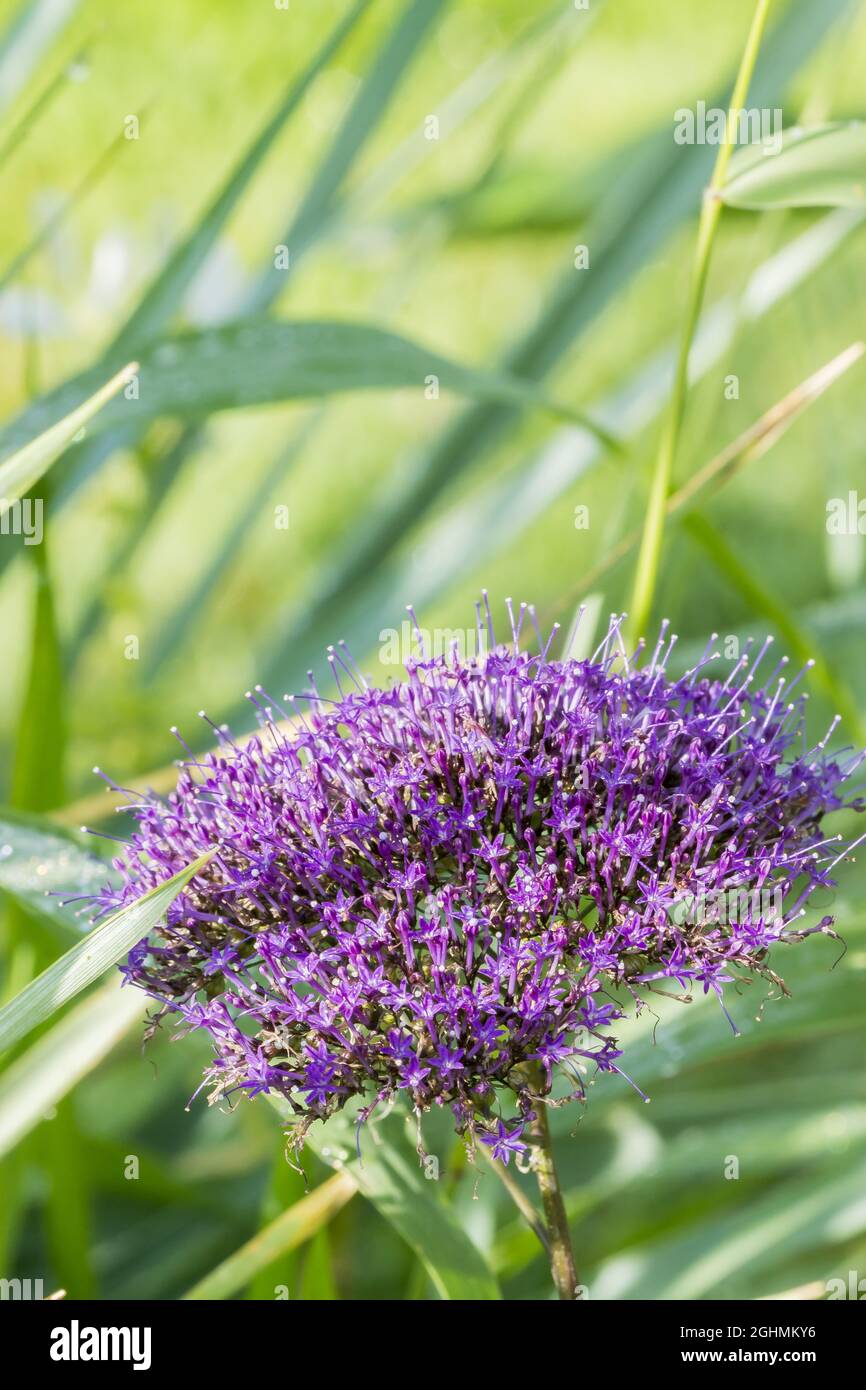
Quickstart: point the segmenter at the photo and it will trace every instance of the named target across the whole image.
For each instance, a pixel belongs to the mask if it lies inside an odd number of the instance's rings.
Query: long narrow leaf
[[[6,512],[15,500],[32,488],[86,425],[120,392],[130,383],[137,370],[137,363],[129,363],[105,384],[100,387],[89,373],[86,392],[73,384],[50,422],[37,426],[41,431],[36,438],[31,438],[32,430],[25,430],[24,439],[31,439],[0,464],[0,517]],[[30,421],[39,418],[28,411],[24,413]],[[87,397],[82,404],[75,404],[85,393]],[[98,372],[98,378],[103,379],[103,372]]]
[[[859,742],[866,740],[866,728],[857,699],[841,678],[837,676],[810,636],[803,629],[784,603],[765,588],[753,566],[741,560],[719,531],[700,512],[690,512],[683,523],[690,536],[699,544],[714,564],[721,576],[739,592],[754,614],[763,616],[778,629],[792,653],[803,663],[813,662],[812,681],[823,689]]]
[[[519,479],[494,483],[474,506],[462,499],[459,512],[445,513],[429,546],[436,559],[423,581],[391,566],[382,573],[383,594],[393,590],[406,593],[411,582],[413,599],[426,603],[447,579],[451,581],[498,546],[515,542],[535,517],[599,458],[595,442],[572,434],[558,435],[529,468],[522,469]],[[754,323],[820,267],[857,225],[857,216],[838,212],[787,245],[752,275],[741,305],[724,300],[711,309],[700,332],[700,362],[704,371],[729,348],[733,322],[739,317]],[[740,462],[761,456],[803,407],[816,398],[861,356],[861,347],[855,344],[796,388],[697,475],[686,489],[670,500],[669,512],[681,508],[699,485],[718,473],[728,480]],[[662,398],[667,364],[663,354],[646,372],[640,373],[612,398],[598,406],[599,419],[623,422],[628,431],[646,428]],[[577,595],[632,548],[636,538],[631,534],[598,564],[563,601],[564,608],[572,605]],[[62,817],[67,824],[102,818],[105,798],[88,799]],[[172,769],[162,769],[134,782],[167,789],[175,780]]]
[[[12,283],[38,252],[55,238],[76,207],[104,178],[124,149],[128,149],[128,142],[121,131],[86,170],[68,196],[64,198],[54,213],[44,221],[23,248],[17,252],[0,273],[0,293]]]
[[[351,1118],[342,1112],[332,1117],[324,1127],[312,1125],[305,1140],[325,1163],[350,1177],[363,1196],[368,1199],[417,1254],[442,1299],[495,1300],[502,1296],[486,1261],[464,1231],[452,1209],[434,1193],[435,1184],[423,1176],[413,1153],[411,1161],[405,1156],[408,1146],[396,1116],[362,1131],[362,1159],[356,1157],[356,1137]],[[290,1118],[288,1107],[277,1097],[268,1097],[282,1116]]]
[[[357,1193],[357,1184],[348,1172],[338,1172],[306,1196],[296,1202],[196,1284],[184,1297],[189,1300],[215,1300],[229,1298],[253,1279],[255,1275],[279,1257],[314,1237],[341,1207]]]
[[[832,123],[810,128],[793,128],[785,132],[780,149],[762,153],[760,147],[743,148],[732,160],[726,181],[718,191],[720,201],[735,208],[751,210],[772,210],[800,207],[832,206],[861,207],[866,203],[866,123],[854,121]]]
[[[189,630],[203,612],[208,601],[217,589],[221,578],[240,552],[245,538],[249,535],[280,480],[286,478],[322,421],[324,410],[320,410],[302,424],[289,441],[278,453],[260,481],[239,510],[197,581],[156,635],[145,664],[145,679],[150,679],[156,671],[180,649]]]
[[[716,488],[728,482],[746,465],[763,457],[786,432],[805,409],[819,399],[830,386],[862,358],[865,349],[863,343],[855,343],[820,368],[762,415],[759,419],[689,478],[685,484],[670,495],[666,505],[666,516],[672,517],[685,510],[704,489]],[[577,585],[569,589],[556,605],[556,615],[572,607],[579,597],[595,587],[598,581],[631,552],[640,541],[641,531],[636,528],[607,550],[598,563],[582,574]]]
[[[384,113],[395,90],[445,0],[411,0],[401,22],[392,30],[367,75],[349,113],[338,131],[330,152],[281,242],[291,246],[291,266],[295,267],[302,247],[308,250],[328,224],[339,188]],[[189,241],[177,251],[165,271],[148,290],[127,325],[121,330],[108,354],[127,355],[128,344],[161,329],[173,304],[169,288],[175,296],[181,295],[232,208],[243,185],[277,132],[266,128],[236,170]],[[116,445],[132,443],[149,418],[146,414],[125,422],[125,428],[93,442],[79,457],[73,480],[60,502],[64,502],[108,458]],[[242,307],[247,316],[271,305],[285,284],[287,276],[270,265]],[[301,96],[333,51],[330,40],[298,84],[295,95]],[[352,10],[344,25],[334,33],[333,48],[342,41],[362,11]],[[296,104],[290,92],[282,116],[287,116]],[[0,551],[0,569],[12,550]],[[185,440],[182,453],[187,454],[193,437]]]
[[[140,351],[139,392],[108,408],[98,419],[100,430],[120,421],[147,422],[164,415],[194,421],[218,411],[351,391],[409,389],[437,392],[439,387],[474,398],[537,407],[586,426],[613,446],[612,435],[586,421],[580,412],[550,402],[541,390],[508,374],[488,372],[456,362],[399,335],[366,324],[329,322],[287,323],[264,319],[180,336]],[[95,378],[103,372],[102,366],[70,381],[23,412],[9,430],[6,438],[15,441],[65,413],[71,401],[92,390]]]
[[[0,38],[0,112],[9,107],[27,82],[44,51],[71,18],[78,6],[79,0],[23,0]]]
[[[10,1150],[115,1046],[144,1011],[145,998],[139,990],[121,988],[120,979],[109,981],[72,1010],[11,1065],[0,1077],[0,1156]]]
[[[89,48],[85,45],[71,61],[67,61],[20,115],[0,143],[0,167],[15,151],[47,112],[56,99],[72,80],[75,73],[87,60]]]
[[[109,918],[58,959],[0,1011],[0,1052],[6,1050],[119,961],[135,944],[143,939],[162,917],[173,900],[212,857],[213,851],[209,851],[168,880]]]
[[[362,84],[306,194],[280,241],[290,249],[290,269],[295,270],[301,257],[317,240],[333,215],[339,190],[364,146],[379,124],[398,86],[405,78],[413,58],[439,16],[446,0],[409,0],[401,19],[388,33],[384,44],[364,78]],[[261,277],[245,306],[246,313],[257,313],[271,306],[285,288],[287,276],[270,265]]]
[[[180,303],[276,140],[312,86],[369,6],[370,0],[359,0],[338,24],[308,66],[292,80],[278,106],[254,138],[188,237],[182,241],[144,292],[107,349],[103,360],[113,361],[133,353],[132,344],[154,339],[176,315]],[[80,446],[76,455],[73,480],[57,502],[61,506],[115,449],[134,446],[148,421],[127,419],[112,431]],[[184,456],[189,453],[196,436],[191,435],[183,441],[183,449],[173,449],[172,472],[177,472]],[[157,505],[157,496],[150,499],[151,510]],[[147,521],[139,518],[139,527]]]
[[[172,318],[182,297],[194,278],[276,139],[319,75],[331,60],[368,7],[371,0],[356,0],[354,6],[338,24],[309,64],[290,84],[278,106],[254,139],[191,234],[170,257],[155,280],[148,288],[113,343],[110,351],[124,355],[131,351],[129,344],[152,340]]]
[[[594,438],[559,430],[517,475],[494,480],[437,517],[427,534],[417,532],[418,516],[402,518],[401,542],[411,537],[434,557],[428,575],[422,575],[400,555],[391,558],[392,537],[382,537],[382,548],[355,577],[351,590],[344,594],[342,580],[360,561],[374,532],[378,532],[380,509],[359,535],[345,538],[346,559],[336,566],[331,554],[312,599],[305,593],[303,607],[264,656],[263,686],[297,690],[309,668],[321,658],[322,632],[339,631],[358,654],[368,648],[395,593],[407,594],[420,606],[476,563],[480,565],[496,549],[515,545],[531,523],[601,458]],[[842,209],[832,212],[769,258],[751,277],[741,301],[725,297],[708,312],[698,334],[700,371],[707,370],[729,350],[737,322],[755,323],[818,270],[862,223],[862,213]],[[672,355],[667,348],[594,408],[594,416],[621,429],[626,436],[650,427],[666,397]],[[567,586],[563,606],[570,607],[584,587],[582,575],[576,589]],[[244,717],[240,704],[225,713],[230,722]],[[406,493],[397,481],[398,507]]]
[[[36,583],[29,668],[19,712],[11,792],[11,803],[25,811],[40,812],[65,801],[66,706],[61,650],[57,625],[55,592],[48,552],[49,546],[44,542],[30,551]]]

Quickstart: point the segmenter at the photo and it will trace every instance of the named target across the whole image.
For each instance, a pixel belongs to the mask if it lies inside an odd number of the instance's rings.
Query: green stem
[[[550,1256],[550,1245],[547,1230],[534,1206],[518,1183],[513,1179],[506,1166],[499,1160],[493,1158],[484,1146],[480,1145],[477,1150],[478,1155],[497,1176],[520,1214],[538,1239],[545,1252]]]
[[[758,0],[726,118],[725,137],[718,150],[710,186],[705,192],[701,211],[685,320],[679,347],[670,406],[656,460],[631,598],[629,631],[633,639],[642,634],[650,614],[657,577],[664,530],[665,511],[683,420],[688,387],[688,368],[690,352],[704,296],[711,254],[722,206],[716,190],[723,186],[735,139],[737,116],[747,96],[769,10],[770,0]]]
[[[551,1270],[559,1298],[566,1301],[576,1301],[578,1282],[567,1217],[556,1170],[545,1104],[537,1101],[535,1119],[530,1123],[530,1131],[533,1141],[534,1166],[548,1230],[549,1250]]]

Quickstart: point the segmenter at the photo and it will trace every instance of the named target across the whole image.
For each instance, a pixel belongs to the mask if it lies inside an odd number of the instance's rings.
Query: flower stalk
[[[737,114],[746,101],[770,7],[770,0],[758,0],[726,117],[725,136],[719,148],[710,183],[702,204],[686,312],[676,363],[672,395],[655,465],[631,597],[629,633],[635,640],[643,634],[650,614],[657,578],[667,504],[686,406],[690,354],[703,302],[712,251],[722,207],[718,191],[723,186],[736,138]]]
[[[578,1281],[567,1216],[557,1173],[545,1104],[539,1103],[529,1127],[533,1150],[534,1166],[548,1230],[549,1252],[552,1276],[560,1301],[575,1301],[577,1297]]]

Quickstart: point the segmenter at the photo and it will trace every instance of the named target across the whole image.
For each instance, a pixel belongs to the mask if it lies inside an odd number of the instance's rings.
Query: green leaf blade
[[[145,1000],[141,991],[122,988],[119,980],[110,980],[73,1009],[8,1068],[0,1078],[0,1155],[7,1153],[57,1105],[104,1057],[125,1035],[134,1022],[143,1016]]]
[[[370,324],[329,321],[284,322],[265,319],[243,321],[221,328],[181,335],[141,350],[137,374],[141,390],[107,407],[93,429],[105,429],[122,421],[146,424],[165,415],[184,420],[199,420],[217,412],[356,391],[412,389],[437,393],[440,388],[475,399],[539,408],[588,427],[609,445],[617,445],[608,432],[586,421],[581,413],[551,402],[539,388],[509,373],[476,368],[444,356],[398,334]],[[35,425],[63,414],[70,400],[79,398],[103,371],[102,367],[69,381],[22,413],[9,431],[13,440],[30,433]]]
[[[351,1175],[345,1172],[337,1172],[313,1191],[289,1207],[201,1280],[183,1296],[188,1300],[217,1300],[231,1297],[276,1259],[314,1237],[340,1208],[356,1194],[358,1188]]]
[[[86,401],[75,406],[74,401],[80,399],[80,391],[75,387],[64,398],[65,407],[47,428],[0,463],[0,516],[4,515],[13,503],[33,487],[88,423],[120,392],[130,383],[137,371],[137,363],[129,363],[101,387],[97,384],[105,377],[102,368],[86,377],[92,383]]]
[[[358,1159],[353,1119],[342,1110],[323,1125],[313,1125],[304,1139],[323,1161],[340,1173],[348,1174],[362,1195],[370,1201],[420,1259],[442,1299],[491,1301],[501,1299],[500,1288],[484,1256],[468,1237],[452,1208],[432,1191],[436,1185],[423,1177],[417,1164],[406,1158],[407,1142],[396,1115],[361,1130],[362,1157]],[[291,1119],[291,1110],[280,1097],[268,1097],[282,1117]]]
[[[719,199],[728,206],[744,210],[773,210],[814,207],[866,207],[866,123],[853,121],[831,123],[809,128],[792,128],[785,132],[778,152],[769,147],[766,153],[756,153],[756,147],[742,148],[732,160],[727,180],[717,192]]]
[[[174,899],[210,859],[215,851],[209,851],[172,877],[102,923],[45,970],[0,1011],[0,1052],[5,1051],[120,960],[135,945],[146,937]]]

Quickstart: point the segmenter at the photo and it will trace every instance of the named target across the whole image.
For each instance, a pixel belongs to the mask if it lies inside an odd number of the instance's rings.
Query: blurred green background
[[[139,427],[117,416],[73,447],[36,489],[47,509],[43,546],[0,535],[0,724],[4,802],[72,826],[100,819],[94,763],[126,783],[170,763],[175,723],[197,749],[207,745],[195,711],[250,728],[242,692],[259,679],[276,695],[299,687],[328,644],[344,637],[373,680],[388,680],[379,633],[399,626],[412,600],[426,628],[471,628],[478,589],[535,602],[542,620],[569,624],[582,597],[594,619],[627,604],[634,555],[583,583],[642,518],[712,148],[674,144],[674,112],[699,100],[724,105],[754,8],[748,0],[707,7],[625,0],[525,5],[515,0],[344,1],[182,0],[166,5],[0,3],[0,335],[2,455],[28,430],[27,405],[77,373],[107,369],[191,331],[167,352],[178,395]],[[585,1112],[554,1112],[579,1266],[594,1298],[818,1296],[826,1279],[866,1265],[866,926],[859,865],[844,865],[833,908],[849,950],[815,937],[777,965],[794,993],[756,1017],[761,993],[735,1001],[739,1040],[713,1005],[680,1006],[627,1027],[626,1068],[653,1100],[649,1107],[616,1075],[598,1081]],[[282,1158],[278,1120],[262,1100],[225,1114],[187,1103],[202,1069],[197,1042],[142,1048],[127,1014],[69,1077],[53,1119],[29,1123],[2,1160],[0,1274],[37,1277],[80,1296],[175,1298],[305,1192]],[[701,502],[702,522],[668,526],[654,616],[672,619],[684,668],[716,630],[726,640],[772,630],[794,656],[819,655],[811,712],[816,739],[839,706],[847,743],[862,743],[866,718],[864,537],[827,534],[827,501],[865,488],[862,361],[851,368],[770,449]],[[675,482],[682,483],[810,375],[865,333],[864,212],[724,212],[712,266]],[[586,413],[623,439],[619,453],[549,410],[423,389],[345,391],[340,361],[325,362],[315,398],[291,399],[293,364],[254,325],[239,339],[230,324],[268,313],[283,322],[334,320],[385,328],[452,362],[537,383],[538,395]],[[841,0],[775,4],[751,103],[784,110],[785,124],[865,117],[866,6]],[[444,1292],[426,1258],[360,1193],[311,1236],[231,1292],[297,1298],[428,1298]],[[506,1298],[548,1297],[545,1264],[494,1176],[468,1167],[445,1117],[432,1118],[424,1140],[443,1168],[431,1200],[466,1232]],[[3,995],[8,998],[59,949],[42,919],[16,899],[5,915]],[[200,357],[229,343],[238,355],[227,388],[210,386]],[[347,31],[300,92],[297,86],[343,20]],[[272,402],[245,408],[242,393],[273,380]],[[393,1120],[393,1143],[414,1166],[413,1142]],[[21,1092],[0,1077],[0,1121]],[[329,1167],[311,1154],[309,1182],[322,1183]],[[288,247],[289,271],[274,270],[276,247]]]

